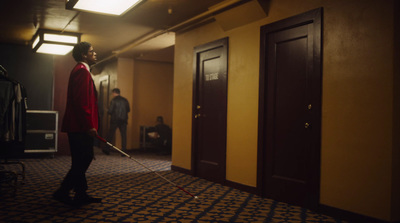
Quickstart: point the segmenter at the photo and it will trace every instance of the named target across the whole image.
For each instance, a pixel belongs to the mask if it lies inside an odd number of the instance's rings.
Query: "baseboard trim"
[[[232,181],[226,180],[220,184],[226,186],[253,194],[260,195],[260,194],[256,187],[249,186],[234,182]],[[177,166],[171,165],[171,170],[186,174],[191,175],[193,176],[193,172],[190,170],[183,168]]]
[[[229,187],[237,189],[243,191],[253,194],[260,195],[260,194],[256,187],[252,187],[252,186],[245,185],[235,182],[227,180],[225,180],[224,185]]]
[[[365,222],[372,223],[400,223],[400,221],[386,221],[363,215],[348,211],[347,211],[337,208],[332,207],[325,205],[320,204],[318,212],[330,216],[354,223],[367,223]]]
[[[190,175],[193,175],[192,171],[187,169],[172,165],[171,166],[171,170],[174,171]]]

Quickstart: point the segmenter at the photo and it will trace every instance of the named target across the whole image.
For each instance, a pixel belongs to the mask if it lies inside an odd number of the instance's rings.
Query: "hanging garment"
[[[0,140],[5,142],[14,141],[22,142],[26,133],[25,118],[27,108],[26,99],[26,93],[25,89],[21,84],[14,80],[8,78],[4,72],[0,72]]]

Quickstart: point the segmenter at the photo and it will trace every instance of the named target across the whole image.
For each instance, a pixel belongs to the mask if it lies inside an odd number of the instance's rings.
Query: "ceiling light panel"
[[[66,4],[66,8],[68,9],[72,9],[91,12],[96,13],[102,14],[115,15],[117,16],[122,15],[131,9],[143,0],[67,0]]]
[[[72,51],[74,45],[80,42],[80,38],[81,34],[77,33],[65,32],[56,31],[52,30],[45,30],[39,29],[37,33],[34,35],[33,39],[32,48],[34,52],[38,53],[42,53],[60,55],[65,55]]]
[[[73,50],[73,46],[64,45],[52,44],[44,43],[38,48],[36,52],[39,53],[49,54],[58,55],[65,55],[72,51]]]

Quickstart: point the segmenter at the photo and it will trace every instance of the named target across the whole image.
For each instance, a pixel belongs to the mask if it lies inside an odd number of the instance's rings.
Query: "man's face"
[[[85,61],[83,62],[87,62],[90,66],[91,65],[95,64],[97,60],[97,56],[96,52],[94,52],[92,45],[89,49],[87,54],[83,57]]]

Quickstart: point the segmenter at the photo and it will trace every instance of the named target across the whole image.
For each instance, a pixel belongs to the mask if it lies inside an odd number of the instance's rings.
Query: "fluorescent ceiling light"
[[[118,15],[122,15],[142,1],[143,0],[67,0],[66,4],[66,8],[69,9],[74,9],[78,10],[91,12],[103,14]]]
[[[73,46],[62,45],[56,44],[52,44],[44,43],[38,48],[36,52],[39,53],[51,54],[58,55],[65,55],[72,51],[73,47]]]
[[[74,44],[78,43],[78,37],[76,36],[67,35],[55,34],[44,33],[44,40],[47,41],[53,41],[57,42],[70,43]]]
[[[80,34],[76,33],[65,32],[61,33],[57,31],[43,30],[39,29],[37,33],[34,35],[33,40],[32,48],[34,52],[41,53],[60,55],[65,55],[72,51],[74,45],[80,42]]]

